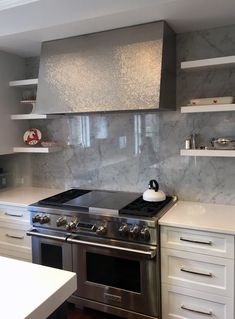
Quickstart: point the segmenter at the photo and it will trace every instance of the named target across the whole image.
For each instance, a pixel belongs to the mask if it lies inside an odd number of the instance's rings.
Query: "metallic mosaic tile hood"
[[[165,22],[156,22],[103,32],[43,43],[40,65],[37,104],[37,113],[64,113],[79,112],[77,113],[129,110],[140,110],[173,109],[175,105],[175,37],[174,33]]]

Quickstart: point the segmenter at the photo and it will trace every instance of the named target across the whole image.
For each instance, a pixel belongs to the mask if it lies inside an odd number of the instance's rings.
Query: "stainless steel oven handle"
[[[26,232],[27,237],[28,236],[32,236],[48,239],[60,241],[66,241],[66,237],[64,236],[58,236],[43,234],[38,232],[37,230],[33,229],[31,230]]]
[[[98,243],[81,240],[76,239],[72,238],[67,238],[67,242],[68,242],[76,244],[81,244],[88,245],[93,247],[97,247],[110,249],[117,250],[125,252],[135,253],[149,257],[152,259],[156,256],[157,249],[155,249],[147,251],[135,249],[128,248],[117,246],[113,246],[111,245]]]

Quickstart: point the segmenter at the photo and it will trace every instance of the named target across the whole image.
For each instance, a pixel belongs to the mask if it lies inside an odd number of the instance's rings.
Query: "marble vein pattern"
[[[235,158],[185,157],[180,157],[180,149],[184,147],[184,141],[192,133],[198,133],[198,145],[209,145],[212,137],[235,136],[235,112],[180,114],[179,106],[188,104],[190,99],[195,98],[218,96],[235,96],[235,68],[196,72],[184,72],[180,70],[180,61],[209,58],[235,54],[235,26],[226,27],[178,35],[177,40],[177,111],[148,113],[149,112],[132,112],[100,113],[65,116],[57,120],[41,121],[34,121],[29,124],[41,129],[46,138],[56,140],[64,146],[63,151],[56,153],[31,155],[32,175],[32,182],[33,186],[58,187],[78,187],[132,191],[145,191],[149,180],[154,178],[159,181],[161,189],[170,194],[176,194],[182,200],[187,200],[228,204],[235,204]]]

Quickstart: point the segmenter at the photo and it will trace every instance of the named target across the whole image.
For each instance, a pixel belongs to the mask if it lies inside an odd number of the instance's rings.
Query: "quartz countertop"
[[[4,257],[0,257],[0,267],[1,298],[1,318],[18,319],[45,319],[54,311],[66,300],[67,300],[76,289],[77,285],[76,275],[75,273],[53,268],[30,263]]]
[[[0,204],[5,205],[11,205],[20,206],[24,207],[28,205],[36,202],[44,198],[46,198],[54,195],[63,191],[65,190],[63,189],[56,189],[37,187],[25,187],[21,186],[23,187],[17,187],[5,189],[1,189],[0,194]]]
[[[229,205],[222,205],[206,203],[195,202],[185,201],[178,201],[159,221],[159,225],[178,227],[192,229],[215,232],[235,235],[235,206]]]

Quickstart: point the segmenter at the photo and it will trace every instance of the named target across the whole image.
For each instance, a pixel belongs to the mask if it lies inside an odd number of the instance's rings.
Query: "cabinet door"
[[[161,247],[169,248],[186,251],[200,253],[213,256],[224,257],[234,259],[234,236],[210,232],[198,231],[199,230],[186,229],[174,227],[161,226]]]
[[[25,207],[21,207],[8,205],[0,205],[0,255],[13,258],[30,261],[32,260],[31,245],[31,238],[26,235],[27,230],[30,228],[29,215],[28,211]]]
[[[233,296],[234,282],[234,260],[216,257],[199,254],[167,249],[161,249],[161,256],[162,282],[189,288],[197,290],[206,292],[231,297]]]
[[[172,286],[162,285],[162,296],[163,300],[162,307],[162,319],[204,319],[208,318],[213,319],[234,319],[233,314],[234,311],[233,300],[232,298],[226,298],[214,295],[196,292],[192,290],[178,287],[176,286]]]
[[[17,224],[17,225],[21,224],[24,226],[30,226],[29,215],[29,213],[26,208],[14,206],[10,206],[4,205],[5,206],[0,206],[0,225],[4,226],[5,223]]]
[[[22,139],[22,135],[26,127],[24,123],[15,123],[15,121],[12,121],[10,117],[11,114],[19,113],[19,108],[21,107],[19,102],[21,99],[21,92],[17,89],[13,89],[9,87],[9,81],[16,79],[22,78],[24,74],[24,59],[14,55],[2,52],[0,52],[0,114],[1,112],[0,121],[0,155],[6,154],[13,153],[13,146],[18,145]]]

